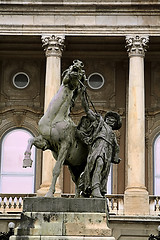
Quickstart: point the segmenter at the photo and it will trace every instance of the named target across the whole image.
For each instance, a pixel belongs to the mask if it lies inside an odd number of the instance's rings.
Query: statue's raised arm
[[[88,102],[86,88],[82,87],[82,91],[81,96],[82,105],[87,115],[90,119],[92,121],[96,120],[96,115],[89,107],[89,103]]]

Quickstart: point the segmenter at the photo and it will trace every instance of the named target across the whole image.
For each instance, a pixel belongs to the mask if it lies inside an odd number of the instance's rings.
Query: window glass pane
[[[159,135],[155,141],[154,146],[154,194],[156,195],[160,195],[160,137]]]
[[[25,174],[30,173],[34,174],[34,167],[30,168],[23,168],[23,163],[24,153],[26,149],[28,141],[28,139],[32,137],[32,135],[28,132],[22,129],[15,129],[7,134],[3,140],[2,147],[1,169],[1,173],[23,173]],[[35,152],[35,147],[33,147],[31,156],[32,160],[34,160]]]
[[[102,75],[98,73],[92,73],[88,78],[88,83],[91,88],[95,89],[99,89],[103,86],[104,82],[104,79]]]
[[[14,86],[18,88],[23,89],[28,86],[29,82],[29,78],[27,74],[22,72],[18,73],[13,77],[13,82]]]
[[[108,177],[107,188],[107,194],[111,194],[112,192],[112,167],[111,165],[110,172]]]
[[[11,176],[7,175],[9,176],[1,176],[1,192],[4,193],[16,193],[14,194],[33,193],[34,191],[33,187],[34,181],[34,177],[32,176]]]
[[[23,164],[24,154],[25,153],[29,138],[33,137],[31,133],[24,129],[15,129],[7,133],[4,137],[1,144],[1,157],[0,188],[0,192],[3,193],[33,193],[34,191],[34,185],[35,163],[35,147],[32,148],[32,152],[31,157],[33,161],[33,164],[31,168],[23,168]]]

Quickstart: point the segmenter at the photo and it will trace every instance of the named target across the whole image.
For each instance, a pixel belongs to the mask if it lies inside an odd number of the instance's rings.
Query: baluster
[[[159,204],[158,212],[158,216],[160,213],[160,198],[158,196],[158,206]]]
[[[108,198],[108,203],[109,211],[111,214],[112,210],[112,199],[110,198]]]
[[[113,198],[113,211],[116,215],[117,213],[117,199],[115,198]]]
[[[156,215],[158,215],[159,211],[159,200],[157,196],[156,198],[156,206],[155,207]]]
[[[7,209],[7,197],[4,197],[3,200],[3,213],[6,213],[7,212],[6,207]]]
[[[1,202],[2,209],[2,213],[5,213],[5,206],[4,197],[2,197],[2,204]]]
[[[151,215],[155,215],[155,200],[156,199],[152,198],[150,200],[150,213]]]
[[[8,206],[10,210],[11,210],[13,206],[12,201],[12,197],[9,197],[8,202]]]
[[[19,209],[22,210],[23,204],[23,200],[21,196],[19,199]]]
[[[0,212],[2,213],[3,212],[2,205],[2,197],[0,197]]]
[[[11,209],[9,208],[10,206],[9,200],[10,198],[8,195],[6,198],[6,212],[7,212]]]
[[[118,210],[117,214],[119,215],[123,215],[124,207],[124,203],[123,198],[119,198],[118,201]]]
[[[13,205],[15,211],[17,207],[17,197],[14,197],[14,204]]]

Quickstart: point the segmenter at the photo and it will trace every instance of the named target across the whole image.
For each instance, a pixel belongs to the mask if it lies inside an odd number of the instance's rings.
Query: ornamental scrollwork
[[[126,44],[127,52],[129,53],[129,57],[138,55],[139,56],[145,57],[143,56],[145,56],[145,52],[147,51],[149,41],[149,37],[147,36],[141,36],[135,35],[137,36],[127,36],[126,39]]]
[[[44,49],[47,57],[50,56],[57,56],[61,57],[64,47],[64,43],[65,37],[64,35],[45,35],[41,37],[42,41],[42,46]]]

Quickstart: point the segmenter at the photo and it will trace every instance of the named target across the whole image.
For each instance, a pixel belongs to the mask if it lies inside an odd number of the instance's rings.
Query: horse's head
[[[64,71],[62,75],[63,79],[63,84],[66,85],[68,84],[69,89],[73,90],[77,88],[79,84],[84,82],[85,79],[86,81],[86,77],[84,69],[83,71],[84,63],[83,65],[82,61],[78,60],[74,60],[72,65],[66,70]]]

